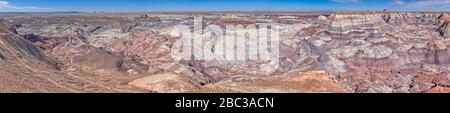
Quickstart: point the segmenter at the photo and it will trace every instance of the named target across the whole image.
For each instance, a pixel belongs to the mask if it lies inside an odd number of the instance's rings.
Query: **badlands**
[[[442,12],[400,12],[380,11],[378,12],[318,12],[314,13],[298,12],[241,12],[212,13],[204,12],[180,13],[0,13],[0,92],[41,93],[203,93],[450,93],[450,87],[450,13]],[[275,61],[253,61],[245,62],[186,59],[180,60],[171,51],[175,42],[181,37],[173,34],[175,25],[194,26],[195,17],[202,17],[201,23],[205,26],[212,24],[220,26],[233,25],[256,25],[268,23],[279,26],[279,46],[279,58]],[[206,43],[218,46],[217,36],[203,38]],[[236,31],[245,31],[245,29],[236,29]]]

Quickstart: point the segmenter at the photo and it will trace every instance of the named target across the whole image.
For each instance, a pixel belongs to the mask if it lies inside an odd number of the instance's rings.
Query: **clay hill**
[[[313,92],[326,93],[330,92],[357,93],[428,93],[435,92],[446,93],[450,92],[450,25],[450,13],[434,12],[349,12],[327,13],[283,13],[120,13],[0,13],[0,92],[82,92],[112,92],[116,93],[145,92],[165,93],[170,92],[255,93],[308,93]],[[180,37],[171,34],[174,25],[183,24],[192,25],[195,17],[203,17],[203,23],[215,25],[272,23],[281,24],[279,46],[280,55],[279,63],[269,62],[248,62],[244,63],[190,60],[180,60],[170,52],[174,44]],[[204,42],[215,45],[217,40],[213,37],[208,37]]]

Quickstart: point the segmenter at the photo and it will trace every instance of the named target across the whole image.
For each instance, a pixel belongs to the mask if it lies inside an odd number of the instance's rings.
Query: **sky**
[[[63,12],[68,11],[91,12],[133,12],[184,11],[354,11],[377,10],[384,10],[382,9],[405,11],[450,11],[450,0],[0,0],[0,12]]]

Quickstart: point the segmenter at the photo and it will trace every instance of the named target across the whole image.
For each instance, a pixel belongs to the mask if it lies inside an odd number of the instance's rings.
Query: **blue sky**
[[[0,12],[42,12],[65,11],[75,11],[92,12],[96,11],[109,12],[135,12],[158,11],[337,11],[360,10],[380,10],[384,9],[397,10],[408,10],[445,11],[450,11],[450,0],[0,0]]]

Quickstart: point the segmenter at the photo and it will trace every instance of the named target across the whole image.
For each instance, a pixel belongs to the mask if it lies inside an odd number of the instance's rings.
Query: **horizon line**
[[[396,10],[338,10],[327,10],[309,11],[287,10],[274,11],[268,10],[259,10],[239,11],[231,11],[233,10],[227,11],[198,11],[192,10],[194,11],[22,11],[18,11],[4,12],[0,11],[0,13],[269,13],[288,12],[308,13],[323,12],[334,12],[332,13],[339,12],[384,12],[382,11],[389,12],[450,12],[450,11],[430,11],[410,10],[406,11]]]

